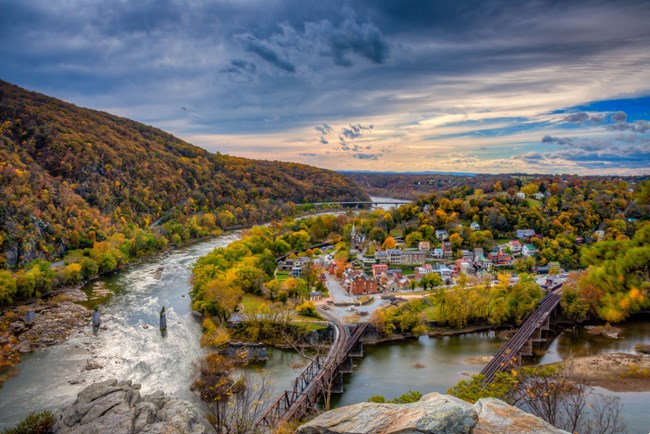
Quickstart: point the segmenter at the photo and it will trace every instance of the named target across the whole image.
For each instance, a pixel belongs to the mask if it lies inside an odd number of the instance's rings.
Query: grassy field
[[[526,198],[526,201],[529,207],[532,208],[536,208],[541,207],[542,203],[541,201],[533,198]]]
[[[241,305],[243,306],[245,312],[251,312],[258,311],[264,306],[270,306],[270,301],[263,298],[263,297],[251,294],[244,294],[241,301]]]

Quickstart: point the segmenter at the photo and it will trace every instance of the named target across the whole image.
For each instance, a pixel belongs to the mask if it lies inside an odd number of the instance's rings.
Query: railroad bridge
[[[498,372],[512,369],[520,365],[522,357],[527,356],[532,356],[533,344],[546,341],[544,335],[550,328],[550,318],[552,314],[558,306],[561,299],[561,287],[556,290],[545,295],[539,303],[537,309],[531,314],[527,318],[518,330],[485,367],[480,373],[485,377],[483,382],[488,383],[492,382]]]
[[[360,340],[368,325],[367,322],[358,323],[351,331],[343,322],[323,311],[318,311],[332,322],[335,332],[335,338],[329,352],[326,356],[319,356],[313,359],[295,380],[292,390],[285,390],[275,402],[269,406],[265,412],[255,423],[259,427],[274,428],[293,420],[300,419],[316,410],[319,402],[330,393],[343,393],[343,374],[352,372],[352,357],[363,357],[363,348]]]

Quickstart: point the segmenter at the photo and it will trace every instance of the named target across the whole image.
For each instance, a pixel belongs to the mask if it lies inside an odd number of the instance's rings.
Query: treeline
[[[299,164],[252,160],[211,153],[182,141],[158,129],[105,113],[82,108],[0,81],[0,197],[0,268],[18,268],[36,259],[57,260],[70,250],[92,248],[94,241],[103,241],[115,233],[126,231],[130,224],[146,230],[151,224],[170,222],[169,230],[177,232],[180,238],[187,229],[174,227],[201,213],[214,214],[216,226],[245,225],[290,215],[295,209],[294,203],[357,200],[367,200],[367,196],[353,182],[334,172]]]
[[[411,333],[415,335],[426,334],[433,326],[446,326],[454,328],[461,328],[473,324],[487,324],[495,326],[506,324],[519,325],[536,307],[543,294],[531,275],[521,275],[518,283],[509,284],[510,274],[502,273],[499,277],[499,283],[495,285],[487,284],[468,287],[466,278],[461,278],[455,287],[437,289],[433,295],[413,300],[399,306],[393,306],[376,310],[370,321],[381,334],[388,335],[395,333]]]
[[[621,322],[633,313],[650,308],[650,224],[646,223],[630,239],[603,241],[582,250],[582,263],[588,267],[586,271],[574,277],[569,284],[564,285],[561,305],[565,315],[574,321],[582,321],[588,318],[597,317],[609,322]]]
[[[310,250],[309,246],[328,240],[337,244],[352,218],[345,215],[323,215],[297,220],[287,220],[264,226],[256,226],[244,232],[242,239],[216,249],[199,259],[193,269],[192,308],[204,315],[204,344],[216,346],[225,339],[220,327],[240,305],[245,294],[253,295],[266,301],[255,308],[245,312],[245,319],[252,324],[240,333],[240,338],[257,341],[278,337],[280,330],[288,330],[292,312],[304,313],[310,306],[301,305],[311,288],[323,286],[319,279],[321,270],[313,264],[306,265],[301,278],[275,279],[276,258],[297,251],[312,257],[320,252]]]

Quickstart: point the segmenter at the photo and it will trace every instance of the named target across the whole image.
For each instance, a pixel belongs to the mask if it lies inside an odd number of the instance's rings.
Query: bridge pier
[[[363,358],[363,345],[361,341],[357,341],[350,351],[349,354],[350,357],[355,357],[359,358],[359,357]]]
[[[339,370],[340,373],[345,374],[349,374],[353,372],[353,363],[351,358],[347,356],[341,364]]]
[[[333,376],[330,388],[330,393],[335,394],[341,394],[344,392],[343,379],[343,375],[341,372],[337,372],[333,374]]]

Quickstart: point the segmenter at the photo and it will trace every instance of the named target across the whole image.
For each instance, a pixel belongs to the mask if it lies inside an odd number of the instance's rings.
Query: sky
[[[650,174],[650,1],[398,0],[101,0],[0,0],[0,79],[86,107],[102,110],[161,128],[193,144],[217,152],[246,157],[299,162],[335,170],[564,173],[591,174]]]

